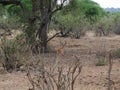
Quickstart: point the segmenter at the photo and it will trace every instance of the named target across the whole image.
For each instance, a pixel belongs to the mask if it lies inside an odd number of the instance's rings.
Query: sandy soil
[[[94,35],[90,33],[91,34],[87,34],[87,36],[83,37],[81,37],[81,39],[63,38],[58,38],[58,37],[52,40],[49,44],[50,45],[52,50],[54,51],[58,49],[60,46],[60,41],[65,42],[66,40],[67,44],[65,47],[65,52],[64,56],[57,55],[56,60],[60,60],[58,61],[62,64],[68,65],[74,62],[75,60],[75,56],[77,56],[80,60],[83,66],[82,72],[77,80],[75,87],[75,90],[106,90],[107,86],[107,85],[108,65],[102,66],[97,66],[95,65],[98,60],[98,59],[96,56],[96,52],[100,51],[109,52],[110,50],[114,50],[118,48],[120,48],[120,36],[101,37],[94,37]],[[2,69],[0,69],[0,90],[28,90],[31,86],[26,76],[26,73],[24,72],[2,73]],[[112,74],[111,72],[112,85],[113,89],[111,90],[120,90],[120,64],[119,59],[115,59],[113,65]],[[54,61],[54,58],[56,54],[57,53],[54,52],[42,55],[40,56],[43,57],[44,55],[44,61],[51,63],[55,62]]]

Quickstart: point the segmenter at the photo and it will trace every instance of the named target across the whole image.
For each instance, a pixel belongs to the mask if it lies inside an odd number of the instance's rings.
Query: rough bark
[[[38,31],[38,36],[40,40],[41,44],[41,49],[43,52],[43,49],[45,53],[47,50],[47,38],[48,40],[47,33],[48,28],[51,18],[51,17],[48,13],[44,13],[47,14],[41,17],[44,18],[41,22],[40,27]]]
[[[53,0],[41,0],[40,3],[40,9],[41,17],[40,15],[41,20],[40,27],[38,30],[37,35],[39,38],[41,42],[41,48],[43,51],[43,48],[45,52],[47,49],[47,44],[48,40],[47,36],[47,32],[51,19],[52,15],[59,10],[61,10],[63,6],[63,5],[66,0],[61,1],[61,5],[59,7],[57,4],[57,0],[51,1]]]

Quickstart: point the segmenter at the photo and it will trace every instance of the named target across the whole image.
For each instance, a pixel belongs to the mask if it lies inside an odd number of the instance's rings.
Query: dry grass
[[[28,57],[24,57],[25,60],[27,60],[29,65],[36,64],[36,58],[38,58],[41,60],[43,60],[44,64],[49,67],[54,66],[57,62],[57,64],[65,66],[66,68],[70,66],[72,64],[76,62],[76,60],[75,56],[79,57],[79,61],[83,66],[82,70],[79,77],[77,79],[75,83],[75,90],[106,90],[108,83],[107,85],[108,78],[107,80],[108,74],[108,65],[102,66],[96,66],[96,62],[98,61],[98,57],[97,58],[96,54],[99,56],[100,55],[104,56],[108,51],[113,51],[119,48],[120,46],[120,36],[102,37],[97,37],[89,36],[89,35],[86,37],[81,37],[81,39],[60,38],[58,38],[58,37],[52,40],[49,45],[51,45],[53,51],[55,51],[55,49],[59,47],[59,42],[60,40],[65,41],[67,41],[67,44],[65,48],[65,52],[64,56],[60,56],[55,53],[57,52],[53,52],[45,54],[41,54],[37,56],[32,57],[31,55],[28,59]],[[26,75],[25,72],[16,72],[18,73],[12,72],[14,73],[0,74],[0,90],[27,90],[32,87],[28,80]],[[112,68],[111,73],[111,80],[113,81],[112,86],[112,90],[120,90],[120,63],[118,62],[119,58],[115,58],[117,59],[114,59]],[[33,62],[35,63],[32,63]]]

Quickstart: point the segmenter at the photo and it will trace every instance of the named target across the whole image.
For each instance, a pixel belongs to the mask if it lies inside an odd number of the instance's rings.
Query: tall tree
[[[56,25],[57,28],[61,28],[59,29],[62,30],[64,33],[63,37],[64,35],[68,35],[66,33],[68,33],[70,31],[77,32],[75,31],[79,32],[78,31],[82,34],[82,29],[84,33],[84,29],[89,28],[89,29],[92,28],[93,23],[94,24],[104,16],[105,14],[104,10],[96,3],[91,0],[71,0],[68,4],[64,6],[64,7],[60,12],[56,13],[56,15],[54,17],[55,24],[53,25]]]
[[[61,10],[64,5],[65,2],[69,0],[31,0],[32,4],[32,17],[30,19],[31,26],[34,26],[34,23],[36,19],[36,14],[39,10],[40,14],[39,12],[40,16],[39,14],[40,21],[39,28],[36,34],[36,36],[40,39],[41,45],[40,43],[42,50],[43,48],[46,52],[47,46],[47,42],[49,41],[47,37],[47,31],[52,17],[54,13],[58,11],[59,10]],[[24,4],[21,2],[25,0],[1,0],[0,3],[0,4],[7,5],[13,4],[18,5],[20,5],[23,9],[25,12]],[[38,4],[39,2],[39,6]]]
[[[41,21],[40,26],[38,30],[37,35],[39,38],[41,42],[41,46],[43,50],[44,49],[45,52],[47,48],[47,42],[48,40],[47,35],[47,31],[52,17],[54,13],[58,11],[59,10],[61,10],[64,5],[64,3],[68,0],[43,0],[39,0],[40,4],[40,17]],[[59,4],[58,5],[58,1],[61,3]]]

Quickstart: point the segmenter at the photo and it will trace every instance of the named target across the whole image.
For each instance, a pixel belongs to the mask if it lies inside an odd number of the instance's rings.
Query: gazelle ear
[[[60,41],[61,46],[62,44],[61,39]]]
[[[60,39],[60,45],[64,46],[68,43],[66,41],[62,42]]]
[[[62,41],[60,39],[60,45],[64,46],[62,45],[64,45]]]
[[[67,44],[66,40],[63,45],[65,46]]]

